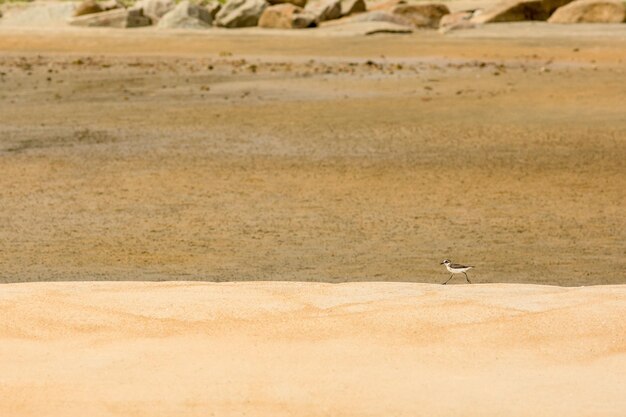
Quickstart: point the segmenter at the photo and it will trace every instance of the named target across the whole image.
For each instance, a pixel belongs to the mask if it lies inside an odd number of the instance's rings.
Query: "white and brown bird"
[[[454,275],[454,274],[458,274],[463,273],[468,283],[472,284],[471,283],[466,272],[474,267],[472,266],[468,266],[459,264],[451,263],[451,261],[445,258],[440,264],[445,265],[448,271],[451,272],[451,276],[441,285],[446,285]]]

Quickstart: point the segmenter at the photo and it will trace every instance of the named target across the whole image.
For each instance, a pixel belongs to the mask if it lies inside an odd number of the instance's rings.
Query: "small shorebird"
[[[452,274],[442,285],[446,285],[454,275],[454,274],[458,274],[463,273],[468,283],[472,284],[466,273],[469,269],[473,268],[473,266],[468,266],[457,264],[451,263],[451,260],[445,259],[439,264],[445,265],[448,271]]]

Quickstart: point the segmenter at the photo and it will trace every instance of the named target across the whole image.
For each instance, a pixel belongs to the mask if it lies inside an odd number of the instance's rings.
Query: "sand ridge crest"
[[[0,365],[3,370],[0,400],[0,411],[8,415],[33,416],[46,409],[46,415],[67,417],[86,412],[96,417],[120,410],[131,416],[172,414],[199,415],[207,410],[234,415],[254,410],[254,415],[296,415],[299,408],[308,407],[307,415],[316,416],[330,412],[346,415],[368,411],[375,415],[383,410],[407,416],[429,407],[445,417],[469,406],[479,415],[496,416],[506,404],[532,395],[538,401],[524,406],[525,410],[583,416],[599,402],[611,405],[603,415],[616,417],[622,406],[619,379],[626,369],[626,325],[621,318],[626,312],[626,286],[567,288],[513,284],[463,285],[451,286],[405,283],[347,283],[341,284],[273,282],[198,283],[194,282],[61,282],[0,285]],[[454,393],[455,403],[446,403],[440,387],[443,383]],[[553,400],[570,392],[580,393],[566,402]],[[571,372],[584,376],[572,380]],[[34,375],[47,375],[43,381]]]

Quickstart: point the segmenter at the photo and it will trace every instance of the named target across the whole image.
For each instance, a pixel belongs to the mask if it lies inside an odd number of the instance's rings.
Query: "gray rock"
[[[216,20],[217,25],[222,27],[233,28],[248,27],[257,26],[260,16],[268,5],[268,3],[264,0],[229,0],[226,4],[222,6],[221,10],[217,13]]]
[[[147,17],[151,19],[153,23],[157,23],[160,19],[160,18],[173,9],[176,5],[175,0],[141,0],[134,4],[131,8],[131,10],[142,10],[143,16]]]
[[[474,16],[474,11],[460,11],[444,15],[439,22],[439,31],[443,33],[448,32],[452,30],[465,29],[469,29],[475,27],[475,23],[472,23],[470,19]]]
[[[68,23],[73,26],[90,27],[130,28],[148,26],[151,24],[151,19],[142,15],[142,10],[119,9],[93,14],[88,14],[70,19]]]
[[[164,15],[159,21],[157,27],[162,28],[174,28],[197,29],[204,29],[210,27],[213,19],[209,11],[204,7],[193,4],[186,0],[180,3],[172,10]]]

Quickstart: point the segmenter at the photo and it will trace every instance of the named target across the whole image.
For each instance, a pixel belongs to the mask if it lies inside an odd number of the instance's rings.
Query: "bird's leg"
[[[468,283],[471,284],[473,283],[469,280],[468,275],[464,272],[463,272],[465,276]]]
[[[453,273],[449,278],[449,279],[445,281],[442,285],[446,285],[454,275]]]

